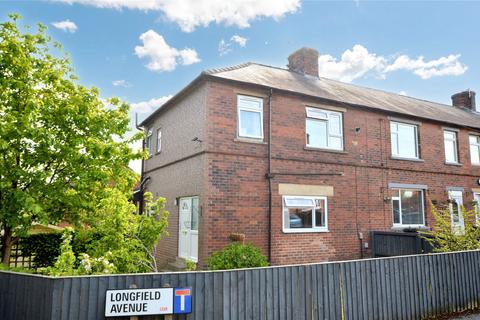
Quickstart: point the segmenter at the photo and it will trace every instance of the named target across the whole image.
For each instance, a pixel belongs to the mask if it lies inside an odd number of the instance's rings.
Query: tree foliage
[[[457,226],[452,226],[450,209],[448,207],[444,208],[437,208],[432,204],[432,211],[435,221],[435,225],[432,231],[423,232],[425,239],[432,244],[435,252],[447,252],[467,250],[476,250],[480,249],[480,228],[477,222],[477,214],[476,210],[466,210],[462,205],[459,214],[462,215],[464,223],[464,230],[459,229]]]
[[[18,15],[10,15],[8,20],[0,24],[0,227],[3,231],[2,238],[2,262],[7,263],[15,237],[25,235],[34,221],[44,224],[65,221],[78,224],[81,218],[96,210],[99,203],[106,207],[105,199],[112,199],[113,193],[120,198],[121,206],[137,177],[128,167],[129,161],[143,157],[141,152],[133,152],[129,144],[141,138],[141,133],[127,139],[129,128],[128,105],[115,98],[104,101],[96,88],[88,88],[79,84],[67,56],[63,52],[59,44],[52,41],[46,33],[46,27],[40,24],[33,34],[28,26],[20,28]]]

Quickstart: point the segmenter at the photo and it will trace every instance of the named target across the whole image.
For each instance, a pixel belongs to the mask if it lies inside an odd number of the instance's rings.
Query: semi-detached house
[[[158,261],[163,264],[181,258],[194,260],[205,268],[207,256],[229,244],[231,234],[245,234],[245,240],[258,246],[274,265],[357,258],[368,253],[369,232],[375,230],[402,230],[410,228],[430,228],[434,223],[430,208],[432,202],[440,205],[451,203],[452,220],[457,228],[462,228],[462,219],[458,212],[459,204],[471,208],[480,197],[480,114],[475,111],[475,94],[472,90],[452,95],[452,106],[422,100],[318,77],[318,51],[303,47],[290,55],[287,69],[251,63],[203,72],[186,87],[141,123],[146,132],[145,145],[151,156],[143,162],[142,185],[145,190],[167,198],[169,212],[169,236],[160,240]]]

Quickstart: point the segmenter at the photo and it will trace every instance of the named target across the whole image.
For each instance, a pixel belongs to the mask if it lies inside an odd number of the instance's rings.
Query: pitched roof
[[[451,106],[369,88],[354,85],[324,78],[318,78],[293,72],[285,69],[254,63],[247,63],[241,65],[225,68],[208,70],[203,73],[211,77],[224,79],[263,86],[272,88],[340,102],[409,116],[433,120],[463,126],[480,129],[480,113],[465,110]]]

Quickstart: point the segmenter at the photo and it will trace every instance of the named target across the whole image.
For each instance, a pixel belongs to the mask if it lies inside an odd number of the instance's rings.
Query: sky
[[[75,71],[83,85],[99,87],[103,98],[116,96],[132,104],[131,117],[136,113],[142,120],[197,76],[202,70],[234,65],[250,61],[281,67],[286,67],[288,54],[303,46],[317,49],[320,53],[319,62],[320,76],[451,105],[451,94],[468,89],[480,92],[480,1],[381,1],[347,0],[343,1],[257,0],[68,0],[7,1],[0,1],[0,21],[6,21],[8,13],[16,12],[23,16],[23,23],[31,25],[41,22],[49,27],[49,34],[62,44],[71,57]],[[139,163],[131,165],[139,171]]]

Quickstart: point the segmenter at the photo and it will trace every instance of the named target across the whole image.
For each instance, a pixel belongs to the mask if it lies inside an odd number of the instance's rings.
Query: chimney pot
[[[475,92],[470,90],[467,90],[462,92],[454,94],[451,98],[452,100],[452,105],[455,107],[461,108],[465,108],[474,111],[476,111]]]
[[[288,66],[289,70],[302,74],[310,75],[311,76],[318,77],[319,73],[318,72],[318,58],[319,54],[317,50],[310,48],[304,47],[297,50],[291,54],[288,58],[288,62],[289,62]]]

